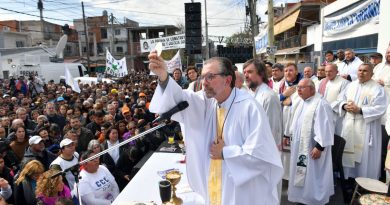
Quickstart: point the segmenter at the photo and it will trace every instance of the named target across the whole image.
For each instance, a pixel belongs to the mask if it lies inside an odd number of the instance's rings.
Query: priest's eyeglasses
[[[301,90],[305,88],[310,87],[312,86],[297,86],[297,89],[300,90]]]
[[[216,78],[216,76],[220,75],[221,76],[225,75],[222,73],[214,73],[216,74],[212,73],[208,73],[205,75],[201,75],[200,78],[203,82],[204,79],[204,81],[209,82]]]

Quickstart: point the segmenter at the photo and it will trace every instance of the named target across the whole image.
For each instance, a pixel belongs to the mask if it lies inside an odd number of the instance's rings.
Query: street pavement
[[[337,184],[335,193],[336,194],[331,197],[329,202],[328,205],[344,205],[343,200],[342,192],[339,184],[338,186]],[[281,205],[295,205],[296,203],[289,202],[287,199],[287,195],[288,181],[284,180],[283,181],[282,194]]]

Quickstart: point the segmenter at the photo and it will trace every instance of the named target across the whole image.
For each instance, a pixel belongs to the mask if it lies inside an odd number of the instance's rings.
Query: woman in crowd
[[[136,122],[132,121],[130,121],[127,125],[126,129],[129,131],[125,133],[122,138],[124,139],[122,140],[125,140],[131,137],[135,136],[136,124]]]
[[[63,183],[63,180],[61,175],[58,176],[53,178],[51,177],[53,176],[59,172],[60,171],[54,170],[49,170],[45,172],[44,172],[38,180],[37,183],[36,192],[35,190],[36,197],[38,202],[36,203],[39,205],[55,205],[56,201],[61,198],[65,198],[70,199],[71,197],[70,189]]]
[[[79,117],[81,123],[84,127],[86,124],[86,120],[82,114],[81,108],[77,106],[75,106],[73,112],[75,116]]]
[[[107,130],[113,125],[109,122],[104,122],[101,126],[101,131],[99,135],[98,134],[98,139],[99,143],[103,143],[105,141],[106,137],[106,134]]]
[[[123,188],[123,174],[119,172],[118,173],[117,165],[120,158],[125,157],[126,150],[128,146],[125,145],[120,147],[115,148],[102,156],[102,163],[106,165],[107,169],[108,168],[115,178],[120,188]],[[106,139],[103,144],[104,149],[107,149],[112,147],[120,143],[122,140],[119,139],[118,132],[118,128],[116,127],[112,127],[107,130],[106,135]]]
[[[123,139],[123,135],[127,132],[128,132],[127,128],[126,127],[126,123],[127,125],[126,121],[122,120],[121,120],[119,121],[118,121],[116,126],[118,127],[118,132],[120,140],[121,139]]]
[[[88,147],[87,149],[94,153],[95,154],[96,154],[102,151],[103,149],[102,145],[100,144],[98,140],[92,140],[88,143]]]
[[[31,112],[31,116],[32,122],[33,120],[36,124],[37,123],[37,119],[40,114],[39,110],[32,110]]]
[[[67,112],[68,106],[64,104],[64,105],[59,106],[58,114],[66,118],[66,114]]]
[[[15,131],[15,140],[11,142],[10,146],[20,163],[22,160],[26,149],[29,145],[28,140],[29,139],[26,133],[25,127],[23,126],[18,126]]]
[[[37,202],[35,193],[37,180],[42,173],[44,172],[44,168],[43,164],[36,160],[31,160],[33,161],[28,162],[21,171],[18,178],[16,179],[15,184],[15,194],[14,192],[15,200],[15,204],[18,205],[35,205]]]
[[[197,69],[193,66],[188,66],[187,70],[186,71],[187,77],[190,83],[188,88],[189,90],[193,90],[194,92],[198,91],[202,89],[202,84],[200,80],[199,78],[198,80],[198,76]]]

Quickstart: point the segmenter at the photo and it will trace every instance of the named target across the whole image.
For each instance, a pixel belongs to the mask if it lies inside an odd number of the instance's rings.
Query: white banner
[[[354,8],[351,9],[337,16],[324,18],[324,36],[331,36],[340,33],[348,31],[354,28],[373,20],[377,20],[379,16],[380,12],[380,0],[368,0]]]
[[[181,34],[177,35],[171,36],[166,37],[150,39],[142,40],[140,40],[141,47],[141,51],[142,53],[147,52],[149,52],[153,50],[158,42],[161,42],[163,47],[162,51],[163,50],[176,49],[185,48],[185,34]]]
[[[168,69],[169,74],[170,73],[174,73],[173,72],[176,68],[180,68],[180,70],[182,70],[182,66],[180,54],[180,48],[175,55],[171,60],[167,61],[165,61],[167,65]]]
[[[126,62],[126,58],[124,57],[120,60],[116,60],[110,53],[107,48],[106,51],[106,68],[105,73],[115,77],[122,77],[128,74],[128,72]]]
[[[65,63],[65,81],[67,85],[71,86],[72,90],[78,93],[81,93],[81,91],[77,81],[74,79],[69,70],[69,69]]]
[[[258,54],[265,53],[268,45],[268,28],[266,27],[260,31],[259,35],[255,37],[255,42],[256,54]]]

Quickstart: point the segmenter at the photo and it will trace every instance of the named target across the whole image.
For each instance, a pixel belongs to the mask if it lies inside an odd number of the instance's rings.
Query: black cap
[[[382,60],[383,56],[381,53],[374,53],[370,55],[370,58],[381,58]]]

